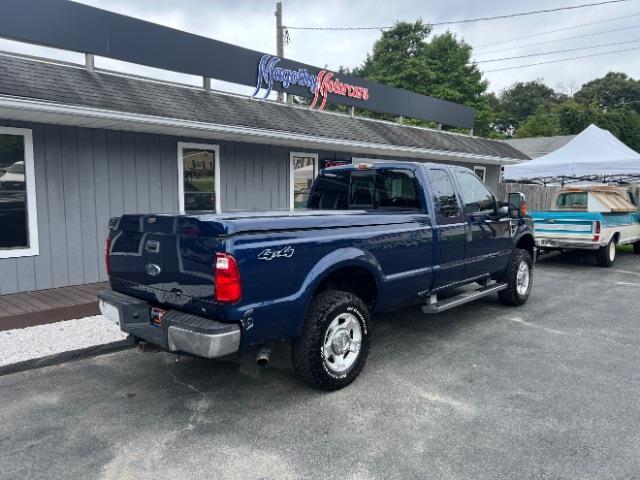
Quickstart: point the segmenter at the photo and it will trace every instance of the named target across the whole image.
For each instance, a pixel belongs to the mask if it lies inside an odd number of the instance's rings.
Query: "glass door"
[[[290,157],[290,170],[291,174],[290,183],[290,209],[306,208],[309,195],[312,184],[318,173],[318,154],[291,152]]]

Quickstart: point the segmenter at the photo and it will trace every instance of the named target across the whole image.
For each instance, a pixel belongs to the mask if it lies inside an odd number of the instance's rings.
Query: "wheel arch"
[[[332,287],[349,291],[360,297],[372,311],[379,296],[383,280],[382,268],[377,260],[371,253],[361,249],[350,247],[348,248],[335,250],[318,261],[310,271],[302,287],[308,292],[306,300],[305,311],[307,310],[313,297],[320,292]]]
[[[535,241],[533,235],[530,233],[524,233],[516,240],[515,245],[515,249],[522,249],[528,251],[532,258],[534,258]]]

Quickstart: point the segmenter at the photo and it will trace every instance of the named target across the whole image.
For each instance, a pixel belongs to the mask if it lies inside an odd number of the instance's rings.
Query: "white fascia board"
[[[83,126],[90,122],[93,128],[100,128],[141,131],[200,137],[206,132],[222,135],[221,139],[226,139],[245,142],[283,143],[293,146],[307,146],[311,148],[345,150],[354,152],[373,153],[384,155],[400,155],[414,158],[455,161],[468,163],[477,162],[494,165],[506,165],[522,162],[518,159],[406,146],[397,146],[370,142],[331,138],[273,130],[178,119],[56,103],[18,97],[0,96],[0,117],[12,119],[11,112],[26,112],[55,115],[56,123]],[[25,120],[24,116],[15,119]],[[30,121],[36,121],[29,116]],[[204,138],[211,138],[210,134]]]

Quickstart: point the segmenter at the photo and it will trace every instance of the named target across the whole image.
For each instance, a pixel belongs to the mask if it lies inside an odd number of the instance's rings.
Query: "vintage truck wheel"
[[[350,384],[358,376],[365,364],[369,349],[370,315],[366,306],[358,297],[351,293],[335,290],[328,290],[321,293],[314,298],[305,319],[302,335],[292,344],[292,361],[295,371],[303,381],[319,389],[332,391],[340,389]]]
[[[507,283],[507,288],[498,292],[499,298],[503,304],[513,306],[519,306],[525,304],[530,294],[532,283],[533,265],[531,256],[528,251],[521,249],[517,249],[514,254],[506,275],[503,280]]]
[[[640,254],[640,241],[638,241],[633,244],[633,250],[634,254]]]
[[[596,254],[596,259],[599,266],[604,267],[611,267],[614,263],[616,255],[616,243],[615,238],[612,238],[606,246],[599,248]]]

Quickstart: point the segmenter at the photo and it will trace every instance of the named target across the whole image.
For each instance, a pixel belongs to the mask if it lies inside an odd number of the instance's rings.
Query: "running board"
[[[456,296],[444,299],[438,302],[436,294],[429,296],[429,303],[422,306],[422,312],[429,314],[436,314],[467,303],[503,290],[507,288],[507,283],[493,283],[493,284],[468,292],[466,292]]]

